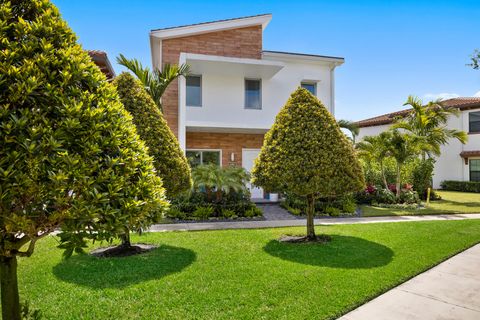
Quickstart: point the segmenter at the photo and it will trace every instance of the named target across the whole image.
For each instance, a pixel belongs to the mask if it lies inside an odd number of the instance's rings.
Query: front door
[[[242,166],[250,173],[252,169],[254,164],[255,159],[257,158],[260,152],[260,149],[243,149],[242,152]],[[263,198],[263,189],[252,185],[248,182],[247,186],[250,191],[251,195],[251,198]]]

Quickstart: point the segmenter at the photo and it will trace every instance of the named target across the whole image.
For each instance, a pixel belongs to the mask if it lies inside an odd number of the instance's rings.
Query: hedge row
[[[471,192],[480,193],[480,182],[464,181],[458,181],[448,180],[446,181],[442,181],[441,184],[441,188],[444,190],[454,191]]]

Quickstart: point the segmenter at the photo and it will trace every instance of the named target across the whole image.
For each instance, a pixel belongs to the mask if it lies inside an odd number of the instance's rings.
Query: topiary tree
[[[130,74],[124,72],[117,77],[114,82],[121,100],[124,106],[131,114],[138,133],[149,149],[149,153],[155,160],[154,164],[166,190],[167,197],[171,198],[183,192],[190,190],[192,183],[190,167],[186,158],[176,138],[168,126],[156,104],[145,90],[142,84]]]
[[[253,183],[266,189],[278,191],[289,192],[307,199],[307,239],[312,240],[316,239],[314,228],[314,217],[315,199],[319,197],[334,197],[348,193],[362,190],[364,186],[364,181],[360,164],[356,157],[352,144],[341,130],[334,118],[317,98],[310,94],[306,89],[298,88],[292,95],[276,117],[274,124],[265,136],[263,147],[252,171]]]
[[[69,254],[87,236],[109,239],[124,234],[124,226],[143,227],[145,218],[162,214],[167,205],[161,180],[156,174],[152,159],[136,132],[131,117],[122,106],[114,89],[76,41],[76,37],[61,18],[56,8],[47,0],[24,0],[20,1],[0,2],[0,234],[0,273],[2,312],[3,319],[20,320],[20,312],[17,279],[17,257],[28,257],[33,253],[36,242],[58,228],[73,233],[72,242],[65,236],[63,245]]]

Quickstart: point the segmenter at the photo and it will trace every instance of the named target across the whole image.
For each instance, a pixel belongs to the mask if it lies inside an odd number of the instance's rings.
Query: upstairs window
[[[201,107],[202,105],[202,100],[201,87],[202,81],[201,76],[187,76],[186,79],[186,105],[188,106]]]
[[[480,133],[480,112],[470,112],[469,115],[469,132],[472,133]]]
[[[302,88],[304,88],[309,91],[312,95],[316,96],[316,83],[308,82],[302,82],[301,85]]]
[[[473,181],[480,182],[480,159],[470,159],[470,181]]]
[[[257,79],[245,79],[245,108],[248,109],[260,109],[262,108],[261,99],[262,99],[261,94],[261,80]]]

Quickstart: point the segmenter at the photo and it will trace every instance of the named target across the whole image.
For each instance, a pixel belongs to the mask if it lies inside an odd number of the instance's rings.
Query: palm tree
[[[379,164],[383,182],[386,189],[388,189],[388,184],[386,180],[384,167],[384,163],[385,159],[389,156],[388,149],[389,142],[391,139],[392,133],[389,131],[385,131],[376,136],[365,136],[362,141],[358,142],[355,146],[359,157],[367,161],[368,162],[373,161]]]
[[[162,70],[154,69],[152,72],[149,68],[143,67],[141,63],[136,59],[127,59],[122,53],[117,58],[117,62],[131,71],[142,83],[160,110],[163,112],[161,102],[161,98],[170,83],[181,76],[188,76],[190,73],[190,68],[187,64],[177,65],[164,64]]]
[[[398,130],[394,128],[386,142],[385,147],[388,154],[391,157],[396,160],[396,193],[397,199],[400,195],[401,189],[401,171],[403,166],[409,161],[417,157],[423,151],[427,151],[431,150],[425,138],[406,133],[402,133]]]
[[[424,139],[427,143],[423,145],[428,146],[428,148],[422,151],[422,160],[433,155],[440,156],[440,146],[447,144],[449,139],[453,138],[458,140],[464,145],[468,139],[466,132],[447,128],[447,123],[449,116],[453,115],[458,116],[460,112],[456,109],[443,106],[441,100],[431,101],[424,105],[422,101],[418,98],[413,96],[409,96],[407,102],[403,105],[408,105],[412,107],[412,111],[406,117],[399,119],[392,125],[392,129],[402,129]]]
[[[359,133],[359,128],[357,124],[351,121],[347,120],[344,120],[340,119],[342,120],[337,120],[337,123],[341,129],[342,128],[349,130],[352,135],[352,140],[354,144],[355,142],[356,135],[357,137]]]
[[[241,167],[226,167],[224,168],[214,164],[209,164],[205,165],[200,165],[192,169],[192,175],[194,188],[199,189],[204,188],[207,195],[208,201],[211,201],[213,192],[215,192],[216,200],[219,203],[222,199],[223,193],[227,194],[231,192],[238,192],[246,190],[246,184],[249,180],[249,175],[245,169]]]

